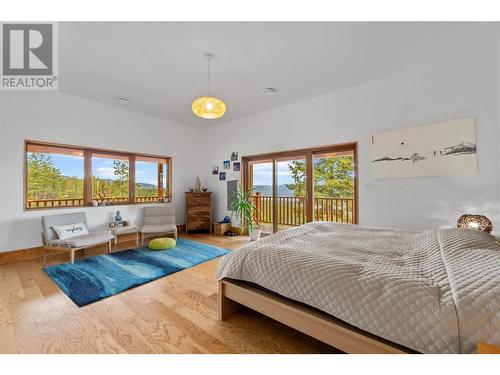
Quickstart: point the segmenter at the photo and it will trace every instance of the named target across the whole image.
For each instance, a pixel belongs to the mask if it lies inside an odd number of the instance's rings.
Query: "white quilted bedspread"
[[[365,331],[423,353],[473,353],[478,340],[500,345],[500,247],[491,236],[483,232],[455,229],[421,232],[379,229],[324,222],[315,222],[280,232],[249,244],[225,256],[221,261],[217,274],[218,279],[229,278],[252,282],[281,295],[317,308]]]

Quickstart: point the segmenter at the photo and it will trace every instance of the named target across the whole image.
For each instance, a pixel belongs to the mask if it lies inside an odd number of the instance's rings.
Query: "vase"
[[[200,192],[201,190],[201,182],[198,176],[197,175],[195,182],[195,190],[196,192]]]
[[[255,241],[259,240],[261,234],[261,230],[259,229],[253,229],[249,234],[250,239],[251,241]]]

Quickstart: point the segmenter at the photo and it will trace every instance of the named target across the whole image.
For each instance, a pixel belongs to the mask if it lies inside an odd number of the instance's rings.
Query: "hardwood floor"
[[[81,308],[75,305],[42,270],[42,259],[23,262],[0,265],[0,353],[335,353],[335,349],[248,309],[242,309],[224,322],[218,322],[216,311],[217,284],[214,276],[219,260],[215,259],[183,271],[173,274]],[[182,237],[235,250],[247,242],[247,237],[218,237],[206,234],[189,234]],[[106,249],[102,247],[77,253],[77,258],[105,253]],[[47,258],[48,265],[67,261],[67,253]],[[135,247],[135,242],[125,242],[115,246],[115,251]]]

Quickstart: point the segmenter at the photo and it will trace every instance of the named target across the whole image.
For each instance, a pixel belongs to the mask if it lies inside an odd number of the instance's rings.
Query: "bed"
[[[418,231],[391,230],[325,222],[315,222],[280,232],[244,246],[222,258],[217,273],[219,284],[220,319],[224,319],[241,304],[247,306],[347,352],[362,353],[474,353],[478,341],[500,345],[500,247],[492,236],[484,232],[461,229]]]

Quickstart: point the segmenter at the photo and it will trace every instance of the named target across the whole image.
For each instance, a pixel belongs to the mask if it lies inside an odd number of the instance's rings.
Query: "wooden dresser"
[[[185,192],[186,202],[186,233],[190,230],[207,230],[211,231],[212,225],[211,198],[211,192]]]

